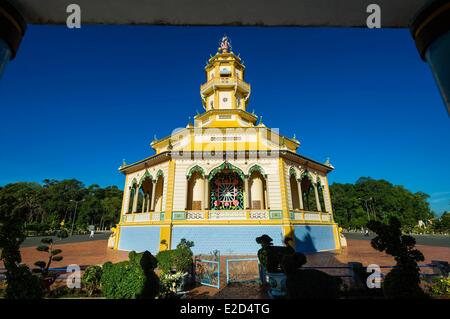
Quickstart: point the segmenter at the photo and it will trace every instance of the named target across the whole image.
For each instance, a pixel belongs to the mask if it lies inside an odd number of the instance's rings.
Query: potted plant
[[[159,252],[156,257],[158,261],[158,266],[162,273],[162,275],[167,277],[167,281],[173,280],[177,277],[176,283],[177,281],[176,291],[179,292],[183,291],[193,283],[193,272],[193,253],[191,249],[194,245],[194,243],[183,238],[174,250],[168,250]],[[173,276],[166,276],[169,274]]]

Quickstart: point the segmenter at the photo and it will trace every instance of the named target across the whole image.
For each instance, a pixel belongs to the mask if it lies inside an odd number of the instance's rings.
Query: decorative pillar
[[[7,63],[14,58],[18,50],[21,41],[26,31],[26,23],[25,21],[17,9],[7,1],[0,1],[0,79]]]
[[[156,180],[152,180],[152,189],[151,202],[150,200],[151,205],[150,210],[153,211],[154,211],[155,207],[155,198],[156,184]]]
[[[270,192],[268,186],[268,175],[263,176],[265,177],[265,189],[266,201],[266,205],[265,209],[267,210],[270,209],[270,203],[269,196]]]
[[[144,192],[143,194],[142,208],[141,212],[144,213],[145,211],[146,198],[146,194]]]
[[[316,203],[317,211],[322,211],[321,207],[320,202],[317,186],[317,185],[313,183],[314,190],[315,194]]]
[[[190,178],[187,178],[186,181],[186,186],[185,197],[186,195],[185,204],[185,210],[187,210],[190,208],[188,207],[193,205],[189,205],[189,194],[190,190],[189,188]],[[192,207],[191,208],[192,210]]]
[[[244,189],[245,193],[244,200],[244,208],[246,209],[250,209],[251,207],[250,201],[249,184],[249,177],[248,175],[244,175]]]
[[[139,186],[136,185],[135,190],[135,192],[133,202],[132,213],[137,212],[138,196]]]
[[[415,41],[417,48],[422,59],[427,62],[430,68],[438,86],[449,116],[450,114],[450,33],[450,7],[448,1],[437,0],[426,2],[425,6],[417,13],[410,27],[411,33]]]
[[[203,209],[208,211],[210,203],[209,190],[209,184],[207,175],[205,175],[204,178],[204,198]]]
[[[303,195],[301,185],[301,179],[297,179],[298,194],[299,198],[299,205],[301,210],[305,209],[304,208],[303,201]]]

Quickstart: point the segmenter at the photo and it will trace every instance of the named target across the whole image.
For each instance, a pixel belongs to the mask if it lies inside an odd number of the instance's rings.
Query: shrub
[[[371,242],[372,247],[377,250],[392,255],[396,261],[396,265],[385,277],[383,285],[383,292],[386,298],[422,298],[427,296],[420,287],[420,271],[417,262],[425,260],[423,254],[415,248],[416,241],[412,236],[402,235],[401,224],[397,218],[391,217],[387,225],[378,221],[370,221],[366,226],[377,235]]]
[[[433,280],[433,284],[430,289],[431,294],[434,296],[450,296],[450,278],[434,278]]]
[[[90,266],[86,268],[82,277],[82,282],[89,296],[92,296],[95,292],[100,290],[101,285],[100,284],[103,271],[101,266],[93,265],[95,266]]]
[[[29,268],[25,265],[20,265],[13,269],[9,269],[6,275],[6,279],[8,283],[5,292],[5,299],[39,299],[43,297],[43,288],[42,281],[37,277],[33,275]]]
[[[158,263],[158,268],[164,273],[169,273],[173,270],[177,272],[188,273],[192,272],[193,262],[193,253],[191,249],[194,245],[194,243],[183,238],[177,246],[177,248],[173,250],[160,251],[156,256]]]
[[[157,264],[155,257],[148,251],[138,254],[133,251],[129,253],[129,260],[114,264],[108,262],[103,265],[103,273],[101,277],[101,285],[104,296],[109,299],[150,299],[155,298],[159,290],[159,282],[158,278],[154,272]]]

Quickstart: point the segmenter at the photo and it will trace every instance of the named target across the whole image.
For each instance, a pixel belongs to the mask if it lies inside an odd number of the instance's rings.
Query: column
[[[133,202],[132,213],[133,213],[137,212],[138,196],[139,187],[137,185],[135,188],[135,192]]]
[[[245,193],[244,200],[244,209],[248,209],[251,208],[250,200],[249,185],[249,176],[245,175],[244,178],[244,189]]]
[[[265,189],[266,201],[266,205],[265,209],[267,210],[270,209],[270,200],[269,195],[270,197],[270,191],[268,185],[268,175],[266,175],[265,178]]]
[[[448,22],[450,9],[448,1],[442,1],[436,0],[434,1],[428,1],[415,16],[414,20],[411,24],[410,29],[420,55],[423,60],[427,62],[430,68],[438,86],[449,116],[450,114],[450,58],[450,27]]]
[[[204,178],[204,198],[203,205],[202,209],[207,210],[209,209],[210,200],[209,193],[209,184],[207,175],[205,175]]]
[[[318,191],[317,186],[316,184],[313,184],[315,195],[316,203],[317,211],[322,211],[320,203]]]
[[[0,5],[0,78],[7,63],[14,58],[18,50],[21,41],[26,31],[26,22],[16,8],[8,2],[2,1]]]
[[[150,210],[153,211],[154,211],[155,207],[154,208],[155,204],[155,198],[156,184],[156,180],[152,180],[152,189],[151,202],[150,200],[151,205]]]
[[[301,179],[298,179],[297,182],[298,191],[299,201],[299,205],[301,210],[305,209],[304,208],[303,201],[303,195],[301,187]]]
[[[144,192],[143,194],[142,208],[141,212],[144,213],[145,211],[146,198],[146,194]]]

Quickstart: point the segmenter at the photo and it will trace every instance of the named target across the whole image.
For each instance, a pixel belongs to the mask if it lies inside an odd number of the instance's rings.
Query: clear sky
[[[57,26],[30,26],[16,59],[8,65],[0,85],[0,185],[20,181],[41,181],[46,178],[60,179],[77,178],[86,184],[115,185],[123,188],[124,178],[117,170],[123,159],[130,163],[154,154],[149,145],[155,133],[159,139],[170,134],[174,128],[185,126],[190,116],[202,111],[198,86],[206,80],[203,68],[210,54],[215,54],[220,39],[225,32],[231,39],[234,53],[240,53],[247,68],[246,79],[253,86],[249,110],[263,116],[264,123],[289,137],[295,134],[302,144],[298,153],[323,162],[329,156],[336,169],[329,176],[330,182],[355,182],[361,175],[385,179],[413,190],[429,193],[431,206],[439,214],[450,207],[450,121],[429,69],[420,59],[407,29],[370,30],[366,29],[197,27],[107,26],[83,26],[78,30]]]

